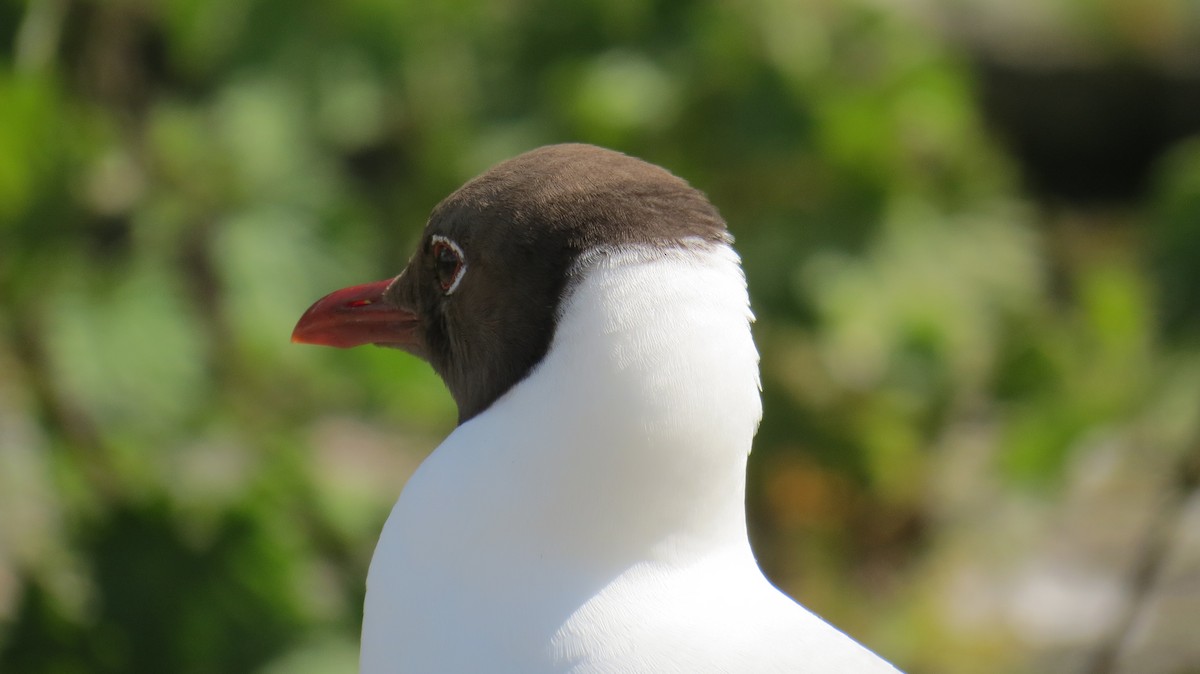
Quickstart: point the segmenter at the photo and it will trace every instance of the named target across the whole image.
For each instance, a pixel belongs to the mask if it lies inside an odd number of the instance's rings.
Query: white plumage
[[[406,485],[385,526],[369,571],[361,666],[363,673],[544,673],[789,672],[799,674],[873,674],[895,669],[776,590],[761,574],[747,541],[744,504],[745,464],[761,414],[757,362],[744,279],[735,253],[727,245],[700,242],[673,248],[640,246],[590,251],[574,264],[572,290],[562,306],[550,350],[529,374],[483,412],[460,426],[432,453]]]

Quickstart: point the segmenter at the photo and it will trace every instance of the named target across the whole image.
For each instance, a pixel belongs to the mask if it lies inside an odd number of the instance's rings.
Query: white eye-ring
[[[444,294],[449,295],[456,290],[467,270],[466,258],[460,246],[452,240],[444,236],[434,235],[431,239],[431,253],[433,257],[435,273],[439,284]]]

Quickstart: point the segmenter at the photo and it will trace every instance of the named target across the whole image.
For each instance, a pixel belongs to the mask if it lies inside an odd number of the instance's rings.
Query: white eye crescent
[[[431,253],[433,258],[435,273],[440,287],[446,295],[452,294],[457,288],[466,272],[467,266],[464,254],[460,246],[448,238],[435,234],[431,239]]]

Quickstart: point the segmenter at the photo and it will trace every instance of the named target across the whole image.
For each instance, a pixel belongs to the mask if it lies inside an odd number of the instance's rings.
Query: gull
[[[747,538],[744,471],[761,415],[759,371],[745,279],[723,218],[704,195],[664,169],[614,151],[581,144],[545,146],[501,163],[459,188],[433,210],[413,257],[398,277],[336,291],[312,305],[296,326],[292,341],[346,348],[366,344],[398,348],[427,361],[446,384],[457,405],[460,423],[409,478],[383,529],[368,572],[360,661],[363,674],[418,673],[704,673],[881,674],[898,670],[776,589],[760,572]]]

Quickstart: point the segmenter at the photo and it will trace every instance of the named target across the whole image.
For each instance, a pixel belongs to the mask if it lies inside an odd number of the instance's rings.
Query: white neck
[[[385,529],[372,564],[366,631],[373,617],[410,623],[407,616],[384,616],[392,604],[429,602],[454,620],[486,620],[489,603],[502,612],[507,601],[519,602],[527,616],[521,628],[553,631],[586,598],[633,565],[644,563],[682,567],[719,553],[744,557],[756,575],[747,543],[744,511],[745,463],[761,413],[756,352],[749,329],[750,314],[744,280],[736,255],[728,246],[699,245],[681,250],[627,250],[596,253],[578,264],[579,281],[562,312],[550,351],[532,373],[483,413],[455,430],[411,478]],[[461,609],[468,617],[452,616],[456,596],[469,597]],[[389,608],[372,608],[372,597],[386,596]],[[432,619],[428,613],[412,618],[411,630]]]
[[[582,262],[582,279],[563,310],[550,352],[534,371],[483,415],[459,428],[436,453],[449,464],[443,477],[457,481],[474,476],[462,505],[489,503],[479,534],[522,550],[534,545],[557,554],[617,562],[683,554],[686,549],[744,541],[744,466],[761,413],[756,353],[749,330],[750,315],[743,277],[732,249],[724,246],[662,252],[630,251],[598,255]]]

